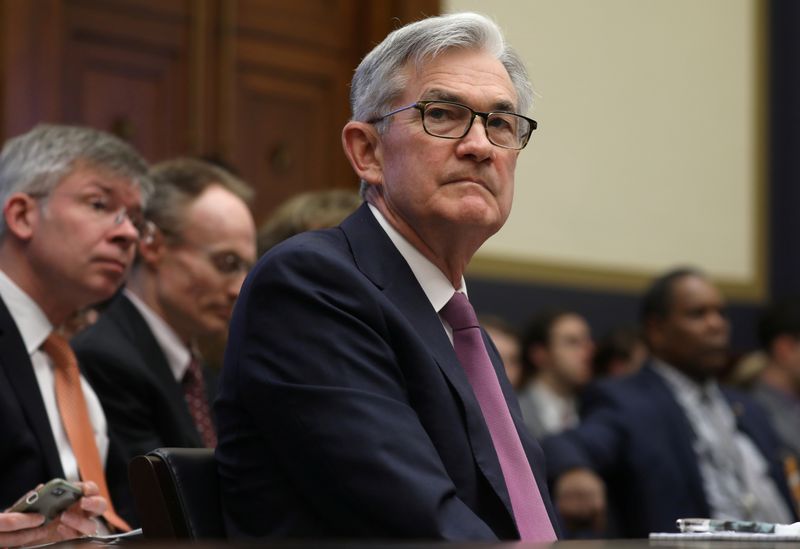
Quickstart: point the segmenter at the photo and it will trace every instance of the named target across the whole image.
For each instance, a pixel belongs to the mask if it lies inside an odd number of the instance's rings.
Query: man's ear
[[[651,316],[643,321],[643,336],[650,349],[661,349],[664,336],[665,319],[657,316]]]
[[[383,180],[382,154],[380,138],[374,126],[363,122],[349,121],[342,130],[342,140],[344,151],[354,170],[361,180],[373,185],[381,184]]]
[[[138,243],[137,253],[140,261],[149,268],[156,268],[164,256],[167,252],[166,245],[163,233],[158,228],[153,228],[150,232],[141,238]]]
[[[12,234],[21,240],[26,241],[32,238],[40,213],[36,199],[25,193],[18,192],[12,194],[5,203],[3,210],[3,214],[8,232]]]

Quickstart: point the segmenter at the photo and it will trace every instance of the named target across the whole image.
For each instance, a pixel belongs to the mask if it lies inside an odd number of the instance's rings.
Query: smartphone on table
[[[65,510],[82,496],[82,491],[78,486],[63,479],[57,478],[48,482],[18,501],[18,502],[8,510],[12,512],[39,513],[45,516],[47,521],[51,520]]]

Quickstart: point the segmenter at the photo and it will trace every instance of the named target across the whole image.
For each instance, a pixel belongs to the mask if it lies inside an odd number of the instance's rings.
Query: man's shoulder
[[[122,295],[118,295],[100,311],[97,320],[76,334],[71,341],[73,347],[92,347],[98,344],[109,345],[114,345],[117,340],[125,338],[126,331],[124,325],[141,316],[135,309],[131,302]]]
[[[599,379],[591,383],[582,393],[582,401],[584,406],[610,405],[625,411],[625,417],[635,422],[639,416],[637,413],[645,410],[661,408],[670,397],[669,388],[652,368],[646,366],[636,372],[625,376]]]
[[[132,304],[124,296],[120,295],[111,302],[106,310],[102,311],[97,321],[84,329],[73,337],[70,343],[79,359],[82,368],[91,370],[96,363],[103,368],[110,368],[121,367],[131,363],[141,363],[143,342],[137,339],[136,333],[142,331],[149,334],[150,329]]]

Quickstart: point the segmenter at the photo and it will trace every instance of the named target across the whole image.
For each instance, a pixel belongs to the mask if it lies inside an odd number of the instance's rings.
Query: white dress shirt
[[[141,314],[164,354],[177,383],[182,381],[191,360],[191,351],[172,328],[153,310],[131,291],[126,288],[123,292]]]
[[[666,382],[686,416],[695,434],[693,444],[705,492],[711,511],[711,517],[727,520],[751,520],[781,523],[791,522],[791,515],[769,472],[768,462],[750,438],[738,429],[735,415],[715,380],[709,380],[702,384],[696,382],[677,369],[661,361],[656,361],[654,365],[656,371]]]
[[[414,276],[422,288],[429,301],[438,314],[451,298],[456,290],[467,294],[466,284],[462,275],[459,289],[454,289],[451,283],[440,269],[435,265],[410,243],[390,224],[375,206],[368,204],[370,210],[404,259],[408,264]],[[452,329],[446,321],[440,316],[440,320],[451,342],[453,341]]]
[[[0,296],[6,305],[19,330],[33,366],[34,372],[45,406],[48,418],[58,451],[65,478],[72,481],[80,480],[77,463],[59,414],[55,392],[54,366],[49,356],[41,350],[41,346],[54,328],[36,302],[32,299],[4,273],[0,270]],[[105,467],[108,450],[107,424],[99,399],[82,375],[80,381],[101,459]]]

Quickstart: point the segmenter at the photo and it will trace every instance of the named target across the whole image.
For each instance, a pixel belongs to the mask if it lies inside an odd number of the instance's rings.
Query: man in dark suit
[[[213,372],[200,367],[197,345],[200,338],[224,335],[232,309],[246,272],[255,260],[255,225],[247,204],[253,192],[247,185],[223,169],[199,160],[183,158],[165,162],[152,167],[155,189],[144,215],[153,225],[149,234],[139,244],[139,255],[125,289],[110,305],[95,324],[76,336],[73,347],[106,412],[111,429],[119,437],[128,459],[159,447],[214,447],[217,441],[209,405],[215,386]]]
[[[360,63],[351,86],[353,118],[343,129],[343,147],[362,183],[363,205],[338,228],[302,234],[268,251],[246,282],[234,311],[217,404],[220,438],[217,453],[227,529],[232,536],[555,540],[552,516],[540,447],[527,433],[495,348],[480,330],[464,294],[463,272],[476,249],[502,226],[511,210],[515,161],[536,123],[518,114],[529,108],[532,92],[522,63],[505,45],[497,25],[480,15],[458,14],[423,20],[395,31]]]
[[[59,126],[40,126],[6,143],[0,158],[0,202],[4,206],[0,229],[0,416],[3,420],[0,430],[0,508],[5,509],[32,487],[56,477],[95,482],[106,499],[111,494],[117,514],[132,521],[132,507],[128,492],[127,465],[120,457],[106,429],[106,419],[96,395],[80,374],[59,327],[82,309],[112,296],[121,285],[134,258],[134,249],[142,229],[141,204],[150,188],[146,163],[130,146],[107,134],[88,129]],[[99,500],[109,522],[124,527],[102,496]],[[93,533],[98,526],[89,520],[90,526],[67,534]]]
[[[777,450],[777,440],[762,410],[745,395],[718,385],[716,377],[727,362],[729,327],[721,294],[701,272],[693,269],[676,269],[657,279],[642,299],[643,332],[653,357],[639,372],[628,377],[599,383],[584,394],[582,421],[577,429],[542,441],[548,460],[548,472],[555,479],[554,498],[569,525],[592,519],[602,506],[589,503],[602,500],[596,491],[601,484],[589,470],[601,475],[608,492],[609,511],[620,537],[645,537],[650,532],[675,531],[678,517],[707,517],[791,523],[795,517]]]

